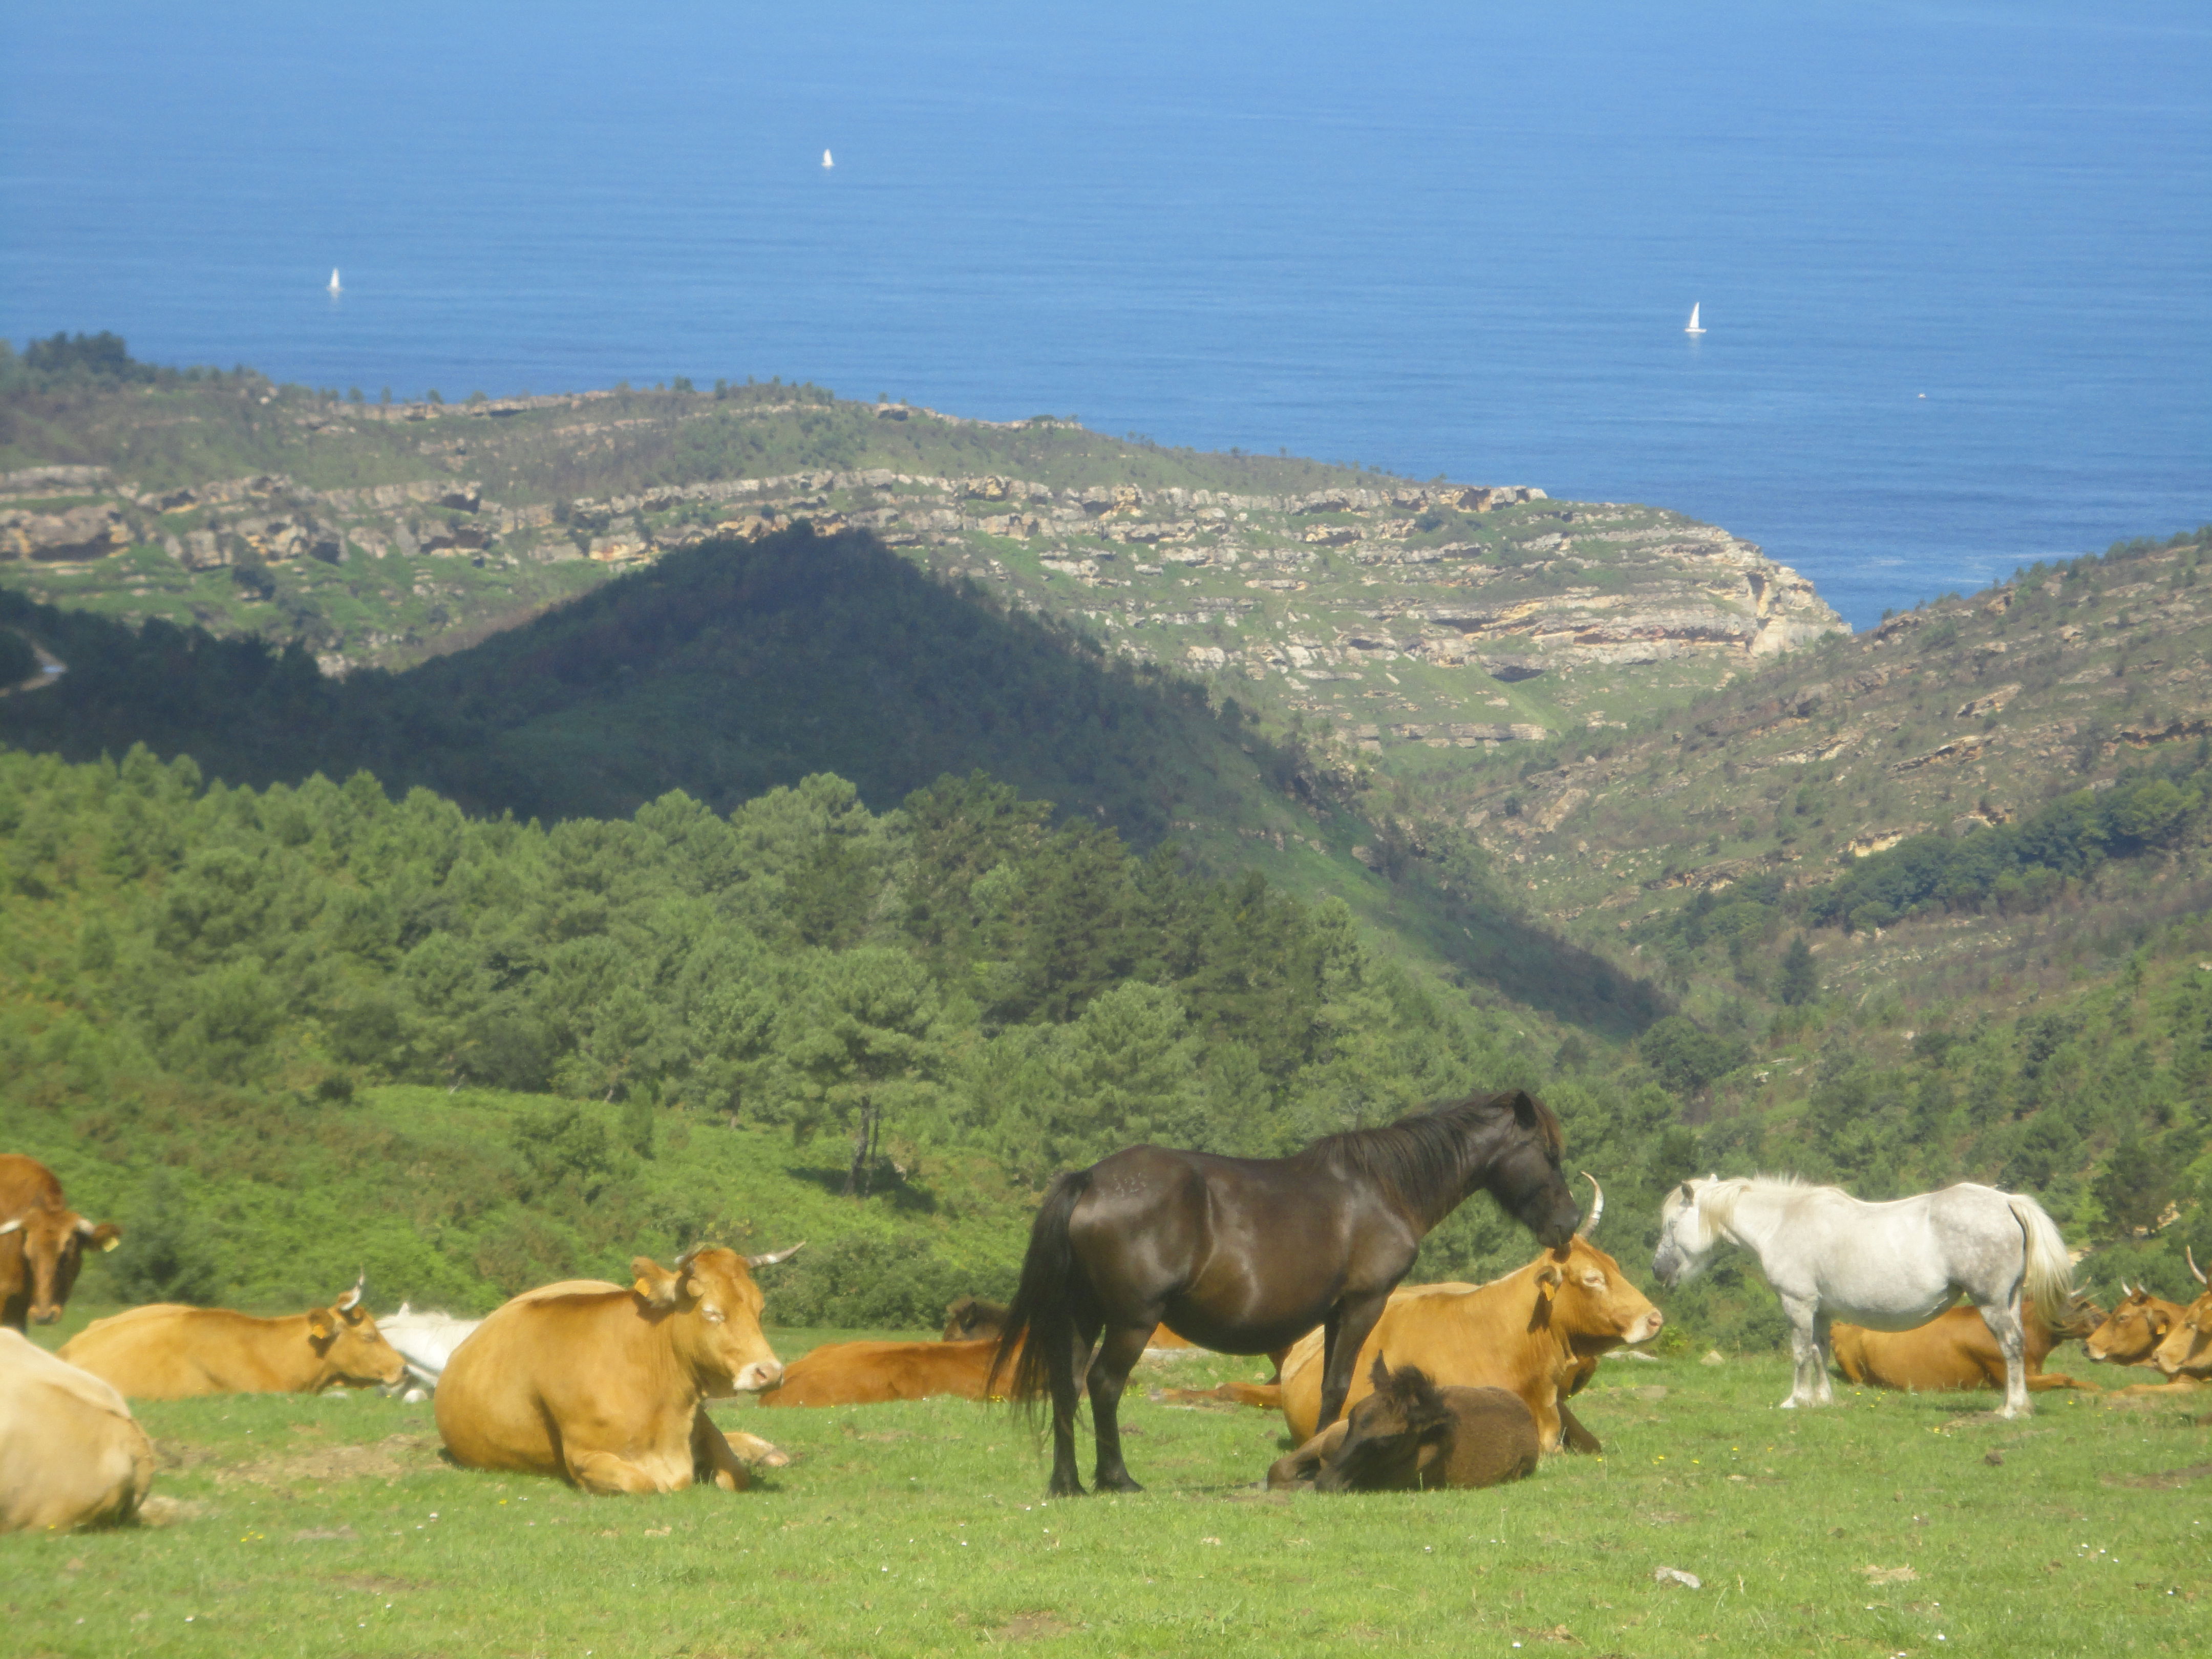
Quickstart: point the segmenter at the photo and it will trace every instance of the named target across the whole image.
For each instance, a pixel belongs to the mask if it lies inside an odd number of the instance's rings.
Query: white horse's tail
[[[2054,1324],[2073,1292],[2072,1266],[2063,1239],[2055,1223],[2034,1200],[2025,1195],[2008,1195],[2008,1202],[2025,1234],[2025,1273],[2024,1302],[2034,1307],[2047,1324]]]

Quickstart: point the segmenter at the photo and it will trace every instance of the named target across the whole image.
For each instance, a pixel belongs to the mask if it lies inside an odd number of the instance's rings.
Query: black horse
[[[1562,1173],[1560,1127],[1552,1112],[1528,1092],[1478,1096],[1382,1127],[1331,1135],[1291,1158],[1262,1161],[1139,1146],[1054,1180],[1038,1214],[992,1373],[1013,1362],[1012,1398],[1030,1405],[1050,1399],[1054,1436],[1053,1495],[1081,1495],[1073,1443],[1078,1392],[1086,1381],[1094,1418],[1098,1490],[1141,1491],[1123,1464],[1116,1408],[1127,1376],[1158,1323],[1216,1352],[1253,1355],[1285,1347],[1319,1324],[1326,1330],[1320,1428],[1340,1414],[1358,1354],[1425,1234],[1480,1187],[1550,1247],[1571,1239],[1579,1214]]]

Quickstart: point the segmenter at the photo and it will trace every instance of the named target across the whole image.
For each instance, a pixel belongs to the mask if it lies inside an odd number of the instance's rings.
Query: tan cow
[[[2212,1283],[2195,1262],[2191,1248],[2187,1255],[2190,1269],[2204,1289],[2182,1312],[2152,1356],[2160,1371],[2174,1383],[2212,1382]]]
[[[520,1296],[494,1312],[451,1357],[434,1397],[436,1419],[448,1451],[462,1466],[554,1474],[598,1494],[670,1492],[708,1480],[726,1491],[744,1491],[750,1481],[744,1461],[706,1413],[706,1401],[772,1387],[784,1371],[759,1328],[763,1297],[750,1268],[784,1259],[790,1251],[749,1258],[718,1246],[695,1246],[667,1269],[642,1256],[634,1259],[632,1286],[577,1280]]]
[[[2122,1280],[2124,1297],[2085,1340],[2085,1350],[2094,1360],[2124,1365],[2154,1365],[2153,1355],[2185,1310],[2182,1305],[2155,1296],[2143,1285],[2130,1290]]]
[[[1883,1332],[1839,1322],[1831,1327],[1833,1359],[1852,1383],[1866,1386],[1923,1392],[2006,1388],[2007,1362],[1985,1320],[1975,1307],[1954,1307],[1925,1324],[1903,1331]],[[2077,1298],[2064,1310],[2055,1330],[2031,1302],[2022,1304],[2023,1364],[2030,1391],[2063,1389],[2097,1390],[2100,1385],[2062,1373],[2045,1373],[2041,1367],[2051,1352],[2063,1340],[2088,1336],[2101,1322],[2100,1310]]]
[[[125,1522],[134,1517],[149,1491],[156,1463],[152,1444],[113,1386],[45,1351],[15,1331],[0,1328],[0,1531],[57,1531]]]
[[[58,1320],[79,1272],[86,1246],[111,1251],[120,1240],[121,1230],[112,1223],[96,1224],[66,1206],[59,1182],[44,1164],[20,1154],[0,1155],[0,1326],[23,1332],[29,1323],[49,1324]]]
[[[1370,1390],[1369,1372],[1378,1356],[1392,1369],[1417,1365],[1442,1386],[1502,1387],[1521,1397],[1535,1418],[1543,1449],[1596,1450],[1599,1443],[1576,1419],[1565,1401],[1589,1381],[1603,1353],[1622,1345],[1645,1342],[1662,1328],[1663,1316],[1624,1276],[1613,1259],[1578,1235],[1561,1251],[1548,1251],[1519,1271],[1481,1286],[1445,1283],[1395,1291],[1357,1361],[1346,1410]],[[1283,1364],[1283,1411],[1294,1439],[1302,1444],[1316,1431],[1323,1340],[1318,1331],[1300,1340]]]
[[[982,1401],[991,1397],[995,1337],[963,1341],[857,1341],[822,1346],[786,1367],[778,1383],[760,1395],[763,1407],[852,1406],[945,1396]],[[996,1394],[1004,1398],[1012,1374],[1012,1359],[1000,1371]]]
[[[223,1393],[318,1393],[336,1385],[390,1386],[407,1376],[404,1358],[385,1341],[362,1299],[362,1287],[358,1284],[331,1306],[289,1316],[262,1318],[226,1310],[165,1304],[145,1305],[92,1323],[60,1350],[61,1358],[105,1379],[132,1399],[172,1399]]]

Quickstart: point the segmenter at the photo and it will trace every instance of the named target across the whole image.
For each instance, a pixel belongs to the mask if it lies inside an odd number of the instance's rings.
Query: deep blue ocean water
[[[2043,557],[2212,520],[2212,9],[2180,3],[1176,5],[894,4],[126,5],[0,8],[0,335],[114,328],[153,361],[247,362],[286,380],[444,396],[771,374],[992,417],[1073,412],[1096,428],[1668,505],[1724,525],[1810,575],[1852,623]],[[1693,301],[1711,331],[1684,336]]]

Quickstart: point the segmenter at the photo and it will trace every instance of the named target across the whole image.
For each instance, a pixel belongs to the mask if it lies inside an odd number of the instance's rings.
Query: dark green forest
[[[1287,734],[1264,732],[1232,699],[1213,703],[1201,685],[1108,653],[1082,634],[923,574],[864,533],[818,538],[804,527],[755,543],[715,542],[678,552],[481,644],[398,674],[374,670],[326,679],[307,652],[150,621],[139,629],[0,591],[0,625],[37,639],[69,666],[58,683],[34,696],[0,700],[0,741],[86,761],[145,744],[161,757],[191,756],[209,775],[256,787],[368,770],[396,790],[429,787],[473,813],[552,820],[625,817],[674,787],[720,812],[819,772],[844,777],[878,811],[943,775],[981,771],[1147,851],[1173,836],[1223,872],[1256,861],[1308,897],[1334,891],[1425,956],[1511,1000],[1617,1033],[1633,1032],[1664,1009],[1648,987],[1527,921],[1499,896],[1471,843],[1413,859],[1405,827],[1366,808],[1359,783]],[[1387,878],[1373,878],[1352,856],[1354,845],[1373,845]]]

